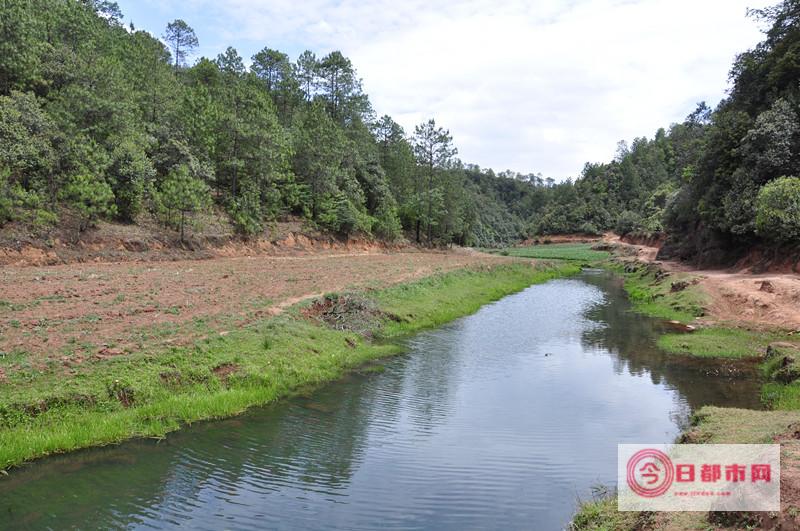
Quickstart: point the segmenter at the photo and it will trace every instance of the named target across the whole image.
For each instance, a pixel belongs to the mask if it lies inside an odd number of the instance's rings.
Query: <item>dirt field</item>
[[[321,293],[359,288],[376,288],[470,265],[502,261],[509,259],[464,251],[430,252],[406,250],[391,252],[348,252],[326,251],[288,256],[259,256],[164,262],[84,264],[24,267],[7,266],[0,268],[0,377],[20,366],[45,367],[58,363],[67,368],[90,361],[156,347],[188,343],[211,334],[220,334],[264,316],[276,313],[295,302]]]
[[[678,262],[666,261],[658,261],[665,270],[689,273],[700,278],[700,286],[709,297],[708,314],[707,320],[744,326],[775,327],[800,331],[800,275],[789,273],[776,273],[754,274],[747,269],[739,271],[723,270],[699,270]],[[659,248],[641,245],[633,245],[638,260],[646,262],[655,262]],[[605,240],[613,243],[620,244],[619,236],[606,235]]]

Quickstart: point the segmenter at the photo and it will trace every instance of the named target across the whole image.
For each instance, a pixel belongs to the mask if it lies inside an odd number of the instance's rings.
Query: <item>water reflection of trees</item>
[[[587,348],[602,348],[615,355],[617,362],[615,369],[618,373],[625,371],[637,375],[648,375],[655,384],[664,384],[676,389],[683,395],[693,410],[705,405],[721,405],[735,407],[758,408],[760,383],[755,366],[747,361],[728,361],[712,360],[667,354],[657,348],[656,339],[665,329],[661,322],[632,312],[620,279],[608,273],[597,273],[583,276],[585,281],[601,288],[607,293],[607,298],[587,310],[586,317],[600,326],[587,327],[581,340]],[[713,372],[722,363],[735,367],[737,376],[733,377],[713,376]]]

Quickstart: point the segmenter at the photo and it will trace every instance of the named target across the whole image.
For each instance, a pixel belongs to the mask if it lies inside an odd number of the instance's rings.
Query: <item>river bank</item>
[[[596,483],[610,484],[616,479],[615,448],[621,433],[632,440],[673,440],[686,427],[690,412],[704,404],[743,408],[759,407],[759,391],[752,363],[733,361],[742,371],[740,378],[716,378],[713,360],[670,356],[655,346],[664,322],[633,312],[618,275],[594,268],[584,268],[580,274],[540,283],[483,306],[472,315],[391,341],[401,343],[402,354],[370,362],[327,384],[297,391],[290,397],[228,419],[196,423],[158,440],[143,439],[41,459],[20,468],[0,482],[0,512],[9,526],[31,529],[78,527],[105,528],[290,528],[317,531],[333,529],[526,529],[559,530],[567,526],[575,511],[575,497],[589,498]],[[366,331],[376,308],[359,295],[330,296],[299,308],[300,314],[338,329]],[[402,294],[418,301],[416,290],[402,289]]]
[[[625,287],[637,312],[672,321],[677,331],[662,335],[658,340],[659,348],[676,356],[700,357],[719,360],[719,374],[725,375],[727,359],[750,359],[759,364],[763,380],[761,392],[764,411],[704,406],[694,413],[691,427],[679,438],[682,443],[780,443],[782,447],[781,501],[782,511],[778,514],[742,513],[623,513],[616,510],[616,497],[604,496],[582,503],[571,527],[578,530],[673,529],[739,529],[743,527],[758,529],[797,528],[800,524],[800,449],[797,433],[800,428],[800,373],[796,360],[800,358],[800,343],[792,320],[781,319],[771,324],[765,311],[747,311],[748,304],[742,303],[738,314],[719,301],[742,296],[731,282],[742,283],[740,277],[726,272],[729,284],[720,286],[720,275],[715,275],[715,282],[709,289],[706,276],[687,267],[666,267],[652,259],[656,254],[639,246],[605,244],[603,248],[614,253],[614,258],[604,266],[624,276]],[[768,310],[768,305],[757,298],[744,301],[761,310]],[[765,280],[752,277],[744,282],[759,284]]]
[[[254,406],[266,404],[308,386],[334,379],[370,360],[395,354],[401,349],[395,344],[384,340],[438,325],[477,310],[480,306],[539,282],[579,272],[579,266],[528,262],[511,264],[496,259],[380,289],[361,288],[343,296],[326,297],[315,302],[296,303],[281,314],[255,320],[238,328],[198,340],[193,344],[112,356],[76,366],[67,379],[60,368],[38,371],[30,379],[15,373],[5,378],[5,392],[0,410],[0,468],[8,468],[37,457],[117,442],[134,437],[160,437],[190,422],[234,415]]]

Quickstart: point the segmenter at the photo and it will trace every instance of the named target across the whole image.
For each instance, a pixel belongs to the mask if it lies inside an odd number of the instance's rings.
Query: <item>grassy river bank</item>
[[[796,479],[797,473],[789,473],[789,467],[798,467],[800,453],[794,433],[800,420],[800,345],[797,334],[776,328],[729,326],[722,324],[697,327],[696,319],[703,317],[708,299],[699,286],[698,278],[690,273],[667,273],[656,265],[639,263],[616,256],[600,265],[624,276],[625,288],[637,312],[674,322],[678,328],[688,325],[685,331],[664,334],[657,340],[660,348],[675,355],[696,356],[719,359],[721,368],[727,359],[751,358],[759,364],[763,378],[762,399],[765,409],[761,411],[705,406],[694,413],[691,428],[682,435],[680,442],[693,443],[724,443],[745,444],[781,442],[782,446],[782,465],[786,476]],[[776,524],[794,526],[800,510],[795,499],[787,499],[787,479],[782,479],[782,512],[777,515],[702,513],[652,513],[618,512],[616,497],[605,495],[582,502],[572,524],[573,530],[693,529],[732,529],[751,528]]]
[[[0,470],[46,455],[123,441],[135,437],[160,437],[186,424],[202,420],[227,417],[336,378],[373,360],[399,353],[403,349],[391,339],[442,324],[478,310],[480,306],[540,282],[577,273],[581,268],[569,263],[527,263],[474,266],[379,290],[363,290],[296,304],[282,314],[200,341],[190,347],[173,347],[166,351],[145,351],[88,364],[67,379],[60,371],[40,373],[35,379],[7,379],[0,405]]]

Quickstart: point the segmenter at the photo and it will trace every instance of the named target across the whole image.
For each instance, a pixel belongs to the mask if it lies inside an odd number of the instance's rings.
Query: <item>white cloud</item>
[[[219,37],[245,51],[266,45],[291,50],[309,48],[320,53],[339,48],[354,61],[377,112],[390,114],[410,132],[415,124],[430,116],[452,131],[462,159],[499,170],[536,171],[559,178],[577,175],[585,162],[611,159],[617,140],[653,134],[657,128],[685,117],[701,99],[715,106],[727,87],[727,74],[735,55],[753,46],[761,37],[755,22],[745,18],[746,8],[770,5],[772,1],[738,0],[578,0],[567,1],[477,0],[446,2],[380,0],[190,0],[191,5],[204,12]]]

